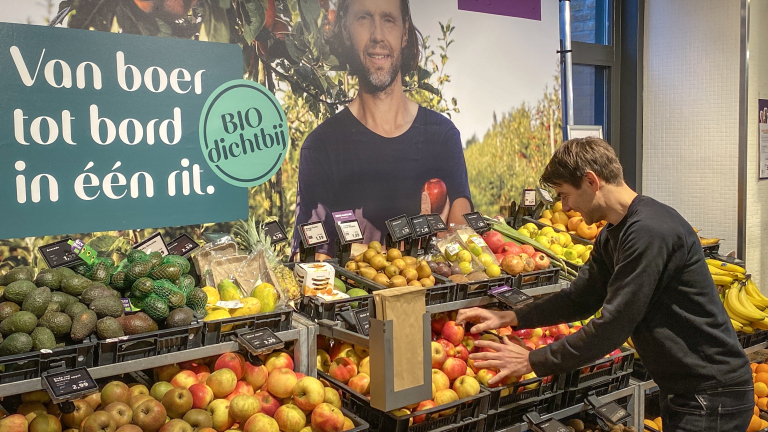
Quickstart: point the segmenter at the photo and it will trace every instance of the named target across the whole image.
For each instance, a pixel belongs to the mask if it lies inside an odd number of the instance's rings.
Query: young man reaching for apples
[[[596,239],[591,258],[569,288],[513,311],[497,312],[476,308],[459,311],[457,323],[472,322],[472,333],[503,327],[533,328],[586,319],[602,308],[601,316],[592,320],[579,331],[549,345],[530,351],[506,339],[501,344],[479,340],[477,346],[495,351],[471,354],[477,367],[500,369],[492,383],[534,371],[539,377],[570,371],[602,357],[621,345],[631,336],[644,365],[660,388],[662,417],[665,431],[744,431],[750,422],[754,407],[751,370],[710,275],[699,240],[690,225],[673,209],[648,197],[638,195],[623,182],[622,168],[613,150],[605,141],[594,138],[567,140],[553,155],[541,178],[542,183],[553,187],[562,200],[564,211],[579,211],[588,225],[603,219],[610,222]]]

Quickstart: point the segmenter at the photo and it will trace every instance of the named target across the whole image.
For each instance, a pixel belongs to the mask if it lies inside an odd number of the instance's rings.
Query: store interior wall
[[[768,250],[764,245],[768,240],[768,180],[759,181],[758,167],[759,135],[757,125],[758,115],[758,99],[768,99],[768,42],[764,39],[768,31],[768,0],[750,0],[749,33],[748,127],[747,187],[746,212],[746,260],[749,271],[755,279],[758,287],[762,287],[764,292],[768,292],[768,257],[765,256]]]
[[[706,0],[647,0],[645,8],[643,135],[643,193],[673,207],[706,237],[724,238],[720,251],[727,253],[736,249],[737,240],[738,146],[739,107],[740,1]]]

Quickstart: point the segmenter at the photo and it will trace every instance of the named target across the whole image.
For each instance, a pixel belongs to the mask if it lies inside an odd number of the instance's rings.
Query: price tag
[[[129,298],[121,298],[124,308],[124,312],[126,313],[135,312],[141,310],[141,309],[136,307],[131,301]]]
[[[365,336],[369,336],[370,322],[370,314],[369,309],[365,308],[366,309],[359,309],[354,311],[354,314],[358,331],[361,334]]]
[[[443,232],[448,230],[447,226],[439,214],[429,214],[431,215],[426,215],[428,223],[429,223],[433,233]]]
[[[283,341],[268,328],[263,328],[261,329],[253,330],[245,329],[237,330],[236,333],[238,342],[248,350],[251,354],[256,355],[281,348],[285,345]]]
[[[352,220],[356,218],[353,210],[344,210],[346,211],[334,212],[332,214],[333,218],[336,223],[341,222]]]
[[[414,237],[418,238],[423,237],[430,235],[434,233],[426,215],[418,215],[410,218],[410,222],[414,233]]]
[[[305,247],[312,247],[328,243],[328,238],[322,222],[318,221],[319,222],[313,222],[301,225],[300,230]]]
[[[68,238],[63,240],[52,243],[39,247],[38,251],[50,269],[65,266],[73,266],[77,264],[83,263],[83,261],[77,254],[73,252],[68,242],[72,239]]]
[[[489,228],[487,223],[479,212],[472,212],[463,215],[463,216],[467,223],[471,228],[477,232],[484,231]]]
[[[449,255],[456,255],[461,249],[459,244],[455,242],[453,242],[446,245],[445,248]]]
[[[148,254],[155,251],[159,252],[163,256],[169,255],[169,251],[166,243],[161,234],[162,233],[157,232],[146,239],[140,242],[132,248],[135,249],[140,250]]]
[[[567,432],[571,431],[567,427],[557,420],[552,419],[534,425],[533,428],[535,431],[544,432]]]
[[[537,185],[536,189],[538,193],[541,197],[544,202],[550,205],[554,203],[554,201],[548,191],[538,186]]]
[[[600,418],[612,426],[623,422],[629,418],[630,414],[624,409],[614,402],[609,403],[595,408],[595,412],[598,416]]]
[[[401,216],[385,221],[391,236],[394,241],[400,241],[412,236],[413,232],[409,223],[408,219],[406,215],[401,215]]]
[[[195,241],[187,234],[183,234],[168,243],[167,247],[170,254],[185,257],[189,256],[193,251],[199,248],[199,244]]]
[[[506,285],[502,285],[502,286],[489,290],[489,295],[493,296],[502,302],[513,308],[520,307],[533,301],[535,299],[516,288],[512,288]]]
[[[339,222],[336,225],[337,230],[340,238],[343,244],[346,244],[363,241],[363,236],[357,219],[350,220]]]
[[[67,371],[55,373],[44,373],[42,377],[43,387],[46,389],[54,403],[58,403],[79,398],[84,395],[98,391],[98,386],[84,366]]]
[[[523,204],[521,204],[525,207],[535,207],[536,205],[536,190],[534,189],[525,189],[523,193]]]
[[[271,245],[279,244],[288,240],[288,237],[285,230],[281,224],[277,221],[270,221],[263,225],[265,232],[271,239]]]
[[[234,300],[230,301],[217,301],[216,306],[229,309],[239,308],[243,306],[243,304],[238,300]]]

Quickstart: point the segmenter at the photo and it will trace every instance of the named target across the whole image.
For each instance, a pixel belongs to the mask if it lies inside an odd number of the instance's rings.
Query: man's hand
[[[470,330],[471,333],[479,333],[483,331],[492,330],[508,326],[517,326],[517,320],[516,315],[510,311],[491,311],[481,308],[460,309],[456,319],[457,325],[462,325],[468,322],[476,324]]]
[[[475,366],[479,368],[496,368],[500,372],[488,381],[489,386],[495,384],[511,376],[520,377],[533,371],[529,362],[529,351],[521,346],[510,341],[507,337],[503,337],[502,343],[498,343],[487,340],[479,340],[475,341],[475,346],[482,348],[489,348],[497,352],[483,352],[471,354],[469,358],[475,361]]]
[[[450,211],[450,197],[447,197],[445,207],[442,209],[432,209],[429,196],[427,192],[422,192],[421,199],[421,210],[420,214],[427,214],[438,213],[444,222],[448,223],[448,218]]]

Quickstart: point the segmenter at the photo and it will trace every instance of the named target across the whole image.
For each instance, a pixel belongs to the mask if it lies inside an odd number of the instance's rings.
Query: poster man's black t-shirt
[[[338,237],[334,224],[333,212],[353,210],[363,232],[364,242],[379,241],[383,243],[387,233],[386,220],[402,215],[413,216],[421,213],[421,195],[424,184],[432,178],[443,179],[451,203],[461,197],[471,200],[466,167],[459,131],[447,117],[421,106],[411,127],[400,136],[392,138],[383,137],[368,129],[346,108],[321,124],[306,138],[300,153],[295,224],[293,240],[293,253],[298,250],[300,240],[299,225],[322,220],[330,242],[316,251],[332,256],[335,252],[335,242]]]

